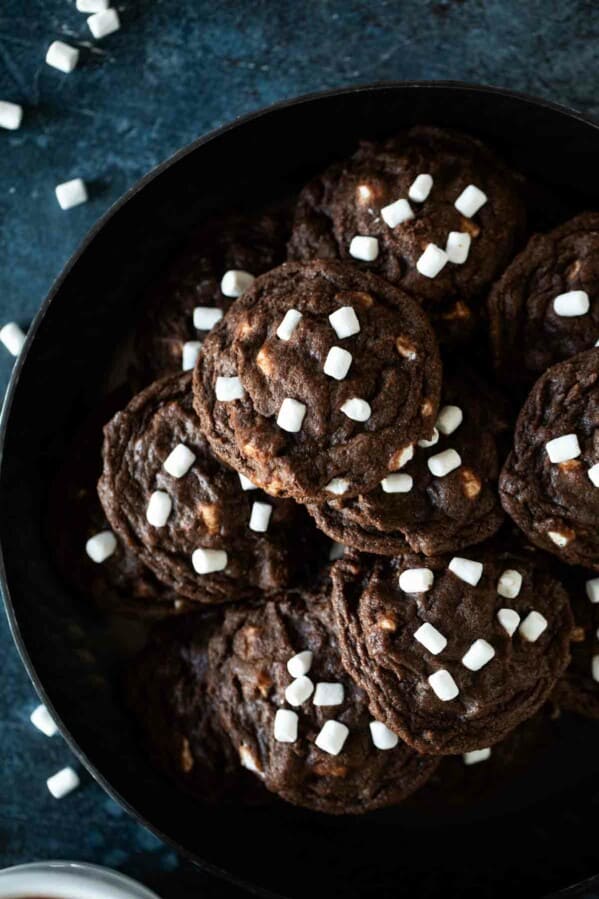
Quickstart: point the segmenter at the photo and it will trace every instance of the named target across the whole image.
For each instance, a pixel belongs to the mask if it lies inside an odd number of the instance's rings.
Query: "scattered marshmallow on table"
[[[453,405],[445,405],[440,411],[436,423],[436,427],[439,432],[446,436],[451,435],[461,424],[463,420],[463,413],[460,407]]]
[[[370,236],[357,235],[352,238],[349,250],[350,255],[357,260],[370,262],[377,259],[379,252],[379,248],[378,239]]]
[[[545,444],[545,448],[551,462],[556,463],[565,462],[578,457],[581,453],[580,446],[576,434],[567,434],[551,440]]]
[[[273,507],[269,504],[260,502],[254,502],[252,506],[249,524],[249,528],[253,531],[259,533],[266,533],[268,529]]]
[[[591,603],[599,603],[599,577],[597,577],[586,581],[585,588],[586,594]]]
[[[483,564],[477,561],[459,557],[453,557],[448,565],[449,569],[456,577],[472,586],[477,586],[483,574]]]
[[[296,742],[298,734],[298,717],[297,713],[286,709],[278,709],[275,715],[274,724],[274,738],[277,742],[290,743]]]
[[[20,105],[7,101],[0,101],[0,127],[9,130],[16,130],[21,126],[23,115],[23,109]]]
[[[448,234],[445,251],[449,262],[453,264],[464,264],[467,260],[469,254],[471,243],[471,236],[466,232],[459,232],[453,231]]]
[[[183,344],[182,351],[182,370],[185,371],[193,370],[196,365],[202,345],[200,341],[188,341]]]
[[[426,622],[418,628],[414,634],[414,638],[432,654],[436,655],[443,651],[447,645],[447,640],[445,636],[437,630],[434,626]]]
[[[230,402],[243,399],[245,395],[245,391],[239,377],[235,376],[228,377],[222,376],[218,376],[216,380],[215,389],[216,400],[223,402]]]
[[[168,493],[160,490],[156,490],[151,494],[146,511],[146,518],[149,524],[155,527],[163,527],[167,522],[172,510],[172,500]]]
[[[513,609],[509,608],[500,608],[497,613],[497,619],[501,625],[511,638],[518,628],[521,619],[519,613]]]
[[[285,698],[288,703],[295,707],[299,707],[311,697],[314,691],[314,685],[311,679],[304,674],[295,679],[287,687],[285,691]]]
[[[588,293],[581,290],[573,290],[556,296],[553,302],[553,308],[555,313],[561,317],[575,317],[585,315],[590,310],[590,303]]]
[[[406,593],[421,593],[430,590],[434,582],[434,574],[432,570],[427,568],[413,568],[404,570],[400,575],[399,580],[399,586],[402,591]]]
[[[471,184],[466,187],[455,201],[454,206],[461,214],[467,218],[473,217],[486,203],[488,199],[484,192],[474,185]]]
[[[79,12],[91,14],[101,12],[109,8],[109,0],[76,0],[76,8]]]
[[[344,685],[339,683],[318,682],[316,686],[314,694],[313,703],[316,706],[337,706],[343,704],[344,700]]]
[[[426,173],[422,173],[417,176],[409,188],[408,195],[410,199],[416,202],[424,202],[428,197],[433,186],[433,179],[431,175]]]
[[[228,560],[227,552],[223,550],[218,550],[201,548],[197,548],[192,555],[192,564],[195,571],[201,575],[221,571],[226,568]]]
[[[588,469],[587,473],[588,477],[595,487],[599,487],[599,463],[596,463]]]
[[[22,349],[27,337],[18,324],[11,322],[3,326],[0,330],[0,340],[9,352],[14,356],[18,356]]]
[[[240,473],[238,473],[239,480],[243,491],[249,491],[253,490],[258,489],[254,483],[244,475]]]
[[[289,309],[286,313],[277,329],[276,334],[278,338],[286,342],[290,340],[302,317],[302,313],[295,309]]]
[[[117,541],[113,532],[109,530],[101,531],[87,540],[86,545],[86,552],[90,559],[98,564],[103,562],[115,552],[117,545]]]
[[[120,29],[120,19],[117,11],[112,8],[107,8],[89,16],[87,22],[89,28],[92,34],[95,39],[100,39]]]
[[[186,475],[195,461],[196,456],[185,444],[179,443],[171,452],[163,463],[164,470],[173,477],[178,479]]]
[[[357,422],[365,422],[371,417],[371,405],[364,399],[354,397],[345,401],[340,408],[341,412],[350,419]]]
[[[76,772],[70,767],[66,767],[47,779],[47,787],[52,796],[57,799],[61,799],[79,786],[80,780]]]
[[[45,60],[48,65],[57,69],[65,73],[69,73],[73,71],[78,63],[80,52],[79,50],[61,41],[53,41],[50,45],[47,51]]]
[[[401,473],[395,473],[387,476],[380,482],[383,492],[391,494],[394,493],[405,493],[410,492],[413,486],[413,479],[409,474]]]
[[[517,597],[520,592],[523,580],[522,576],[517,570],[507,569],[501,575],[498,581],[497,588],[497,594],[503,597],[512,599]]]
[[[399,738],[382,722],[376,721],[372,721],[369,725],[373,745],[380,750],[390,750],[396,747],[399,742]]]
[[[445,252],[434,243],[429,243],[424,251],[418,259],[416,263],[416,267],[419,273],[424,276],[430,278],[434,278],[438,275],[448,262],[448,258]]]
[[[360,332],[360,325],[356,313],[352,307],[347,306],[338,308],[334,313],[329,315],[329,321],[339,339],[350,337]]]
[[[349,729],[342,723],[332,720],[328,720],[322,728],[315,741],[316,746],[322,750],[332,755],[337,755],[341,752],[349,734]]]
[[[461,466],[462,462],[461,458],[457,451],[453,449],[449,449],[432,456],[427,460],[427,464],[430,471],[435,477],[444,477]]]
[[[491,755],[491,748],[482,748],[484,749],[474,750],[463,754],[463,762],[467,765],[473,765],[489,759]]]
[[[326,375],[337,380],[343,380],[346,376],[351,366],[353,358],[351,353],[341,347],[333,346],[328,353],[324,365],[323,370]]]
[[[443,701],[450,701],[456,698],[459,694],[459,689],[452,676],[449,671],[442,669],[428,677],[428,682],[431,687],[438,698]]]
[[[41,704],[32,712],[30,719],[31,723],[41,732],[48,737],[53,737],[58,731],[57,726],[45,705]]]
[[[237,298],[254,283],[255,277],[251,274],[242,270],[227,270],[222,278],[220,287],[223,295],[232,298]]]
[[[483,639],[477,639],[470,647],[462,659],[462,664],[471,671],[476,672],[483,668],[495,655],[495,651],[492,645]]]
[[[307,409],[306,405],[292,398],[286,397],[282,403],[277,418],[277,425],[282,429],[290,433],[297,433],[301,430],[303,422]]]
[[[519,628],[519,632],[522,637],[529,642],[535,642],[547,628],[548,622],[542,614],[534,610],[532,610],[521,624]]]
[[[56,186],[55,191],[56,197],[61,209],[67,210],[88,201],[88,192],[84,181],[80,178],[76,178],[65,182]]]
[[[313,659],[313,653],[309,649],[298,653],[288,660],[287,665],[287,670],[292,677],[297,678],[307,674],[310,670]]]
[[[394,228],[403,223],[414,218],[414,214],[409,203],[406,199],[401,198],[381,209],[381,214],[384,221],[390,228]]]
[[[223,310],[216,307],[199,306],[194,308],[193,315],[193,326],[198,330],[210,331],[223,317]]]

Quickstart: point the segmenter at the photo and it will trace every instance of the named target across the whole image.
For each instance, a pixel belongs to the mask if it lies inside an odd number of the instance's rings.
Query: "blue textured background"
[[[358,3],[351,0],[244,0],[130,0],[118,4],[123,30],[93,45],[84,17],[75,10],[74,0],[0,0],[0,98],[21,103],[26,109],[21,130],[0,133],[0,324],[15,319],[26,326],[71,252],[97,217],[148,169],[202,133],[238,115],[295,94],[342,85],[392,79],[456,79],[504,86],[550,98],[596,115],[599,111],[597,84],[599,4],[580,0],[455,0]],[[0,705],[0,866],[39,858],[72,857],[117,867],[151,885],[166,897],[238,895],[179,861],[172,852],[131,820],[84,774],[82,789],[57,803],[43,785],[47,776],[73,760],[60,736],[49,740],[33,729],[27,719],[37,702],[11,641],[5,619],[0,615],[1,696]],[[82,48],[80,66],[68,76],[43,64],[48,43],[60,37]],[[91,186],[90,203],[65,213],[56,205],[54,185],[79,175]],[[0,347],[0,388],[5,388],[11,369],[11,357]]]

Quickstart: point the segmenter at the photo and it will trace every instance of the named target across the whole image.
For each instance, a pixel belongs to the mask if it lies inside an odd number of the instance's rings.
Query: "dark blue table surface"
[[[292,95],[336,86],[391,79],[453,79],[504,86],[542,96],[598,115],[597,62],[599,8],[593,0],[525,0],[382,0],[306,0],[125,0],[117,3],[123,30],[95,43],[73,0],[0,0],[0,99],[21,103],[26,110],[21,130],[0,132],[0,324],[13,319],[27,326],[55,277],[87,230],[112,202],[150,168],[199,135],[239,115]],[[116,867],[144,881],[166,897],[240,895],[180,861],[171,850],[129,818],[83,771],[81,789],[59,802],[49,796],[44,779],[74,759],[60,736],[49,740],[31,727],[27,717],[38,702],[12,643],[5,619],[0,615],[0,867],[39,858],[76,858]],[[80,66],[66,76],[43,63],[48,44],[59,37],[82,48]],[[54,196],[54,185],[80,175],[91,187],[90,203],[62,213]],[[0,346],[0,387],[6,388],[12,359]]]

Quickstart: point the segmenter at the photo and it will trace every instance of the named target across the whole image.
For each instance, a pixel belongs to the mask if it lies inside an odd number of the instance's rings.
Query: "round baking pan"
[[[264,895],[419,896],[469,896],[542,895],[598,873],[595,808],[599,797],[599,727],[578,719],[559,721],[555,738],[537,750],[529,769],[490,800],[483,799],[466,812],[418,809],[418,802],[360,818],[331,818],[275,802],[262,808],[231,804],[208,807],[183,795],[152,768],[121,702],[118,678],[135,638],[126,625],[100,615],[71,591],[55,572],[44,526],[48,488],[78,423],[102,400],[116,347],[140,312],[138,300],[193,224],[218,211],[256,205],[293,194],[308,177],[334,159],[351,152],[361,138],[381,138],[416,123],[463,129],[483,138],[532,181],[533,226],[548,227],[573,212],[599,204],[599,127],[572,110],[505,91],[453,83],[398,83],[341,90],[300,98],[246,117],[199,140],[149,174],[103,217],[70,261],[39,312],[13,374],[1,421],[0,526],[3,592],[14,637],[29,674],[75,752],[101,785],[137,818],[198,864]]]

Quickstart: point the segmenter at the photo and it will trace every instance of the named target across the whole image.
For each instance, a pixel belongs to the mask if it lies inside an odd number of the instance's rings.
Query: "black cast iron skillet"
[[[242,119],[194,143],[140,181],[98,224],[69,263],[40,310],[12,378],[1,422],[0,527],[3,590],[14,639],[36,688],[54,712],[69,743],[97,780],[132,814],[202,866],[264,894],[291,896],[466,896],[543,895],[598,872],[597,807],[599,800],[599,726],[578,719],[564,725],[561,739],[542,750],[528,772],[491,802],[483,802],[465,814],[420,813],[403,807],[356,819],[329,818],[277,803],[263,809],[229,805],[207,809],[179,794],[152,769],[119,702],[117,684],[124,653],[113,623],[81,604],[54,572],[42,521],[49,482],[79,421],[98,403],[112,350],[138,312],[136,301],[191,225],[212,212],[275,199],[296,190],[309,175],[354,148],[359,138],[387,136],[410,124],[429,123],[471,131],[492,143],[507,159],[556,197],[562,215],[598,204],[599,127],[571,110],[504,91],[451,83],[401,83],[335,91],[291,101]],[[544,201],[537,205],[542,220]]]

